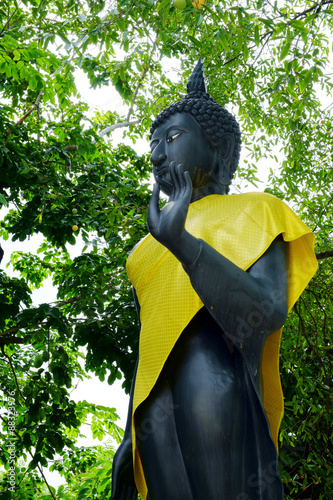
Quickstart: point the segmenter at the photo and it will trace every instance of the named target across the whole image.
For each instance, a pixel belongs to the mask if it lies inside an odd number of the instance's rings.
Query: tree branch
[[[139,91],[151,65],[152,59],[157,43],[157,35],[155,41],[152,47],[151,53],[147,62],[146,67],[139,79],[139,81],[134,92],[125,122],[115,124],[108,127],[102,130],[99,134],[100,137],[102,137],[106,134],[116,129],[126,127],[135,124],[140,123],[139,119],[132,121],[130,121],[131,114],[133,113],[133,108]]]
[[[319,3],[316,3],[311,7],[299,13],[295,14],[296,15],[285,23],[290,26],[293,21],[306,16],[311,12],[316,9],[315,13],[317,18],[322,7],[333,3],[333,0],[323,0]],[[240,52],[240,53],[229,60],[223,63],[222,66],[225,66],[238,59],[244,52]],[[259,38],[261,43],[267,36],[272,36],[274,32],[274,27]],[[270,39],[266,40],[259,53],[252,65],[257,61],[261,54],[264,48],[267,44]],[[287,18],[285,17],[287,16],[278,11],[281,17]],[[249,50],[250,50],[256,47],[254,44],[253,46],[249,46]]]
[[[150,56],[147,62],[146,67],[140,78],[134,93],[126,119],[126,122],[130,120],[131,113],[132,115],[134,105],[140,88],[147,74],[150,67],[153,55],[156,45],[156,39],[155,42],[152,48],[152,51]]]
[[[15,124],[14,126],[17,127],[23,123],[34,110],[38,110],[40,101],[42,96],[44,92],[44,90],[41,90],[36,99],[34,104],[33,105],[24,116],[19,119]],[[7,129],[6,133],[8,137],[12,132],[12,130],[11,129]]]
[[[316,3],[311,7],[304,11],[295,15],[293,19],[297,19],[297,18],[306,16],[309,12],[311,12],[316,9],[317,9],[315,13],[317,14],[318,16],[320,11],[323,6],[328,5],[333,3],[333,0],[323,0],[319,3]]]
[[[15,127],[16,127],[23,123],[28,116],[35,110],[38,109],[40,101],[44,91],[42,90],[41,90],[37,97],[35,102],[28,112],[19,120],[15,123]]]
[[[2,34],[6,28],[6,27],[8,28],[9,27],[9,23],[11,19],[16,13],[18,10],[18,6],[8,18],[5,22],[4,26],[3,27],[0,32],[0,36],[2,36]]]
[[[102,137],[108,133],[118,128],[121,128],[129,126],[135,124],[140,123],[140,121],[142,120],[138,119],[131,122],[127,121],[125,122],[117,123],[108,127],[107,127],[100,132],[98,136]]]
[[[50,303],[50,305],[53,304],[55,304],[60,307],[64,305],[70,304],[78,301],[82,299],[79,297],[74,297],[64,300],[58,300]]]
[[[10,333],[13,333],[25,328],[33,328],[41,325],[45,323],[43,321],[36,324],[24,326],[14,327],[9,329],[5,331],[0,333],[0,337]]]
[[[1,346],[2,353],[5,355],[8,360],[10,365],[11,370],[14,376],[15,382],[16,387],[19,394],[24,402],[26,401],[20,389],[16,375],[15,369],[14,368],[10,357],[5,351],[3,346]]]
[[[331,257],[333,257],[333,250],[328,250],[330,251],[321,252],[316,254],[317,261],[318,260],[322,260]]]
[[[22,344],[25,342],[24,339],[15,337],[0,337],[0,345],[11,344],[15,343],[18,344]]]

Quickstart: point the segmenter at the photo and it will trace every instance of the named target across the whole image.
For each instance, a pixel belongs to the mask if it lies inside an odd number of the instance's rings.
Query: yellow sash
[[[288,312],[306,286],[317,269],[317,261],[314,254],[314,235],[285,203],[271,195],[263,193],[247,193],[239,195],[210,195],[191,204],[186,221],[186,228],[192,235],[205,241],[240,268],[246,270],[263,255],[275,238],[281,233],[288,243]],[[148,396],[155,384],[162,369],[180,334],[203,305],[199,297],[192,287],[189,278],[178,260],[149,234],[134,249],[127,260],[127,270],[128,276],[136,291],[141,309],[140,314],[141,326],[139,352],[139,362],[136,379],[133,406],[133,425],[135,410]],[[264,346],[262,358],[263,392],[263,403],[270,426],[272,437],[277,448],[278,432],[283,413],[283,397],[279,373],[279,348],[282,328],[268,337]],[[140,458],[135,446],[135,439],[133,434],[134,472],[137,486],[141,495],[146,498],[147,490]]]

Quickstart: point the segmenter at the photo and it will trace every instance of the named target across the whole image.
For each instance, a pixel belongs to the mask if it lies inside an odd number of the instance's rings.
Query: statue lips
[[[153,167],[153,171],[156,182],[158,182],[161,180],[165,180],[169,182],[171,181],[170,175],[169,172],[169,167],[165,165],[158,167]]]
[[[155,179],[155,181],[159,184],[161,189],[166,195],[170,196],[171,193],[173,188],[169,171],[169,166],[165,165],[158,167],[154,166],[153,168],[153,172]]]
[[[156,167],[154,168],[155,172],[155,175],[161,177],[159,176],[163,175],[168,172],[169,169],[168,166],[164,165],[160,167]]]

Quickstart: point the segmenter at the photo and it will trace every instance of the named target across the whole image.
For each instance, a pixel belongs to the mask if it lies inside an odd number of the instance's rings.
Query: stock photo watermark
[[[276,481],[280,481],[278,478],[277,465],[276,461],[273,461],[268,464],[268,466],[260,471],[260,474],[252,474],[248,477],[247,482],[247,487],[254,488],[253,493],[249,494],[244,492],[237,495],[236,500],[251,500],[251,499],[259,496],[259,494],[261,498],[262,493],[267,489],[269,485]]]
[[[15,403],[15,391],[11,391],[7,399],[7,403],[8,407],[7,411],[8,427],[8,444],[7,446],[9,454],[9,468],[8,472],[9,478],[9,485],[8,490],[14,493],[15,489],[15,474],[16,452],[16,435],[15,431],[16,429],[16,425],[17,413]]]

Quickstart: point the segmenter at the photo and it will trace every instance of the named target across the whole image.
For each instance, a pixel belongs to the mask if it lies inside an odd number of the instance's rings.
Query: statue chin
[[[172,183],[166,180],[159,176],[156,176],[155,179],[156,181],[159,185],[161,190],[165,195],[170,196],[172,192],[173,187]]]

